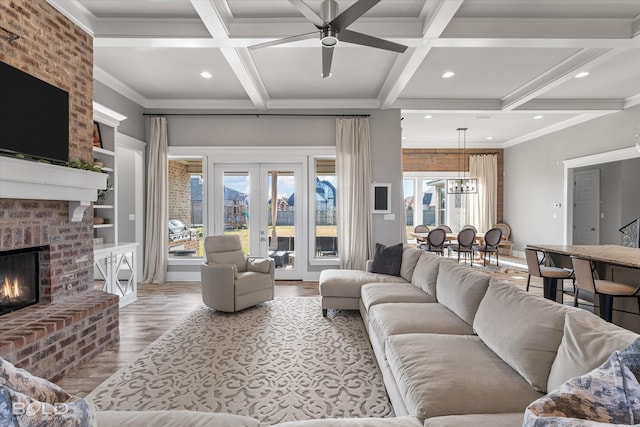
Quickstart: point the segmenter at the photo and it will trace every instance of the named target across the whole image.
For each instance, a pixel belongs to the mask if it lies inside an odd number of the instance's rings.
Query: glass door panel
[[[301,257],[302,249],[306,246],[302,240],[305,236],[301,229],[303,211],[300,207],[296,208],[296,200],[305,200],[302,196],[302,167],[298,164],[214,164],[214,192],[213,221],[216,234],[231,234],[239,236],[244,250],[248,255],[274,258],[276,266],[276,279],[298,280],[302,279]]]
[[[223,188],[223,233],[228,234],[239,235],[243,248],[246,253],[250,253],[250,241],[249,214],[250,200],[249,198],[251,185],[249,171],[224,171],[222,180]]]

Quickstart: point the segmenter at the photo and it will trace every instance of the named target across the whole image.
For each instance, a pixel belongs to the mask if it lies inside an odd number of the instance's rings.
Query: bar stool
[[[600,306],[600,317],[608,322],[612,322],[613,300],[614,297],[636,297],[638,300],[638,305],[640,310],[640,297],[638,294],[640,290],[640,286],[597,279],[597,273],[595,270],[595,263],[590,260],[571,256],[574,269],[576,289],[574,303],[577,307],[578,293],[581,290],[598,295]]]
[[[541,251],[527,247],[525,250],[525,255],[527,263],[528,273],[526,289],[527,293],[529,290],[531,276],[543,278],[545,298],[555,300],[555,290],[557,286],[557,280],[561,280],[572,279],[574,294],[576,293],[575,282],[573,274],[573,271],[563,268],[543,265],[547,256]],[[542,258],[538,255],[542,253]]]

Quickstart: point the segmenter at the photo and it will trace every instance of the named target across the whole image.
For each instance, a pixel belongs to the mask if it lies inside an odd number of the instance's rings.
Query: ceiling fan
[[[319,34],[322,47],[322,78],[330,77],[333,54],[333,49],[340,41],[403,53],[408,48],[406,46],[354,31],[348,30],[347,27],[382,0],[359,0],[338,15],[338,3],[334,0],[324,0],[321,5],[322,17],[318,14],[302,0],[288,0],[312,23],[316,26],[317,30],[312,32],[280,39],[250,46],[250,49],[255,49],[289,43],[311,38]]]

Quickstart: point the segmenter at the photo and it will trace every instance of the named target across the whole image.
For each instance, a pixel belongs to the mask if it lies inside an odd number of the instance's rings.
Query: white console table
[[[108,244],[96,245],[94,248],[94,280],[101,281],[105,281],[102,290],[120,297],[119,306],[122,307],[133,302],[137,299],[137,284],[135,267],[136,251],[137,243],[119,243],[117,244]]]

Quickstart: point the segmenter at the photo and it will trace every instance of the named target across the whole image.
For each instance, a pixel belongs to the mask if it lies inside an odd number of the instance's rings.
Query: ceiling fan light
[[[338,44],[338,37],[337,39],[338,34],[335,30],[328,28],[322,30],[320,37],[322,46],[328,48],[332,48]]]

